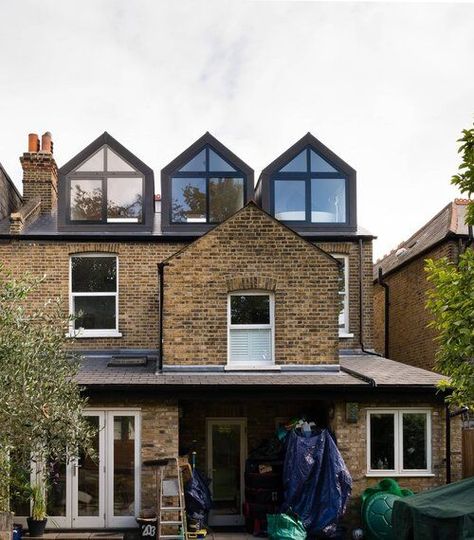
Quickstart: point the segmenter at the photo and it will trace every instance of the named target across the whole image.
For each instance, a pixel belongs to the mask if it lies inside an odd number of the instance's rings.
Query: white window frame
[[[115,312],[116,316],[115,320],[116,324],[114,329],[85,329],[83,328],[75,329],[74,324],[74,320],[70,322],[68,337],[81,338],[114,337],[121,337],[122,335],[119,331],[119,258],[117,254],[96,252],[92,253],[81,253],[71,254],[69,258],[69,311],[70,315],[74,315],[74,297],[103,296],[115,296]],[[115,258],[116,264],[116,292],[98,292],[94,293],[88,292],[72,292],[72,257],[106,257]]]
[[[349,327],[349,256],[346,254],[338,254],[334,253],[336,254],[331,254],[335,259],[339,260],[344,261],[344,291],[339,291],[338,294],[344,297],[344,327],[339,329],[339,337],[346,338],[354,337],[352,333],[350,333]]]
[[[392,476],[420,477],[425,476],[435,476],[432,472],[432,413],[431,409],[425,408],[371,408],[367,410],[366,422],[367,442],[366,452],[367,462],[367,476],[381,477]],[[370,421],[371,415],[378,414],[390,414],[394,415],[394,469],[371,469],[371,438]],[[424,469],[405,469],[403,465],[403,414],[426,414],[426,459],[427,467]]]
[[[233,291],[228,294],[227,307],[227,368],[234,369],[270,369],[275,367],[275,324],[274,293],[270,291],[253,289],[254,290],[243,290]],[[255,330],[270,329],[271,333],[271,359],[264,362],[233,362],[231,356],[230,337],[232,329]],[[270,319],[270,324],[247,324],[231,325],[231,296],[259,296],[265,295],[269,297]]]

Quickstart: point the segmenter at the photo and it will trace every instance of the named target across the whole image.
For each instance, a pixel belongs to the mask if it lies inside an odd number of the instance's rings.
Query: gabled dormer
[[[162,231],[167,232],[190,234],[199,234],[204,233],[225,220],[241,208],[254,197],[254,172],[250,167],[209,133],[206,133],[162,170],[161,175],[162,203]]]
[[[93,232],[116,232],[151,231],[153,225],[154,203],[154,177],[152,169],[145,164],[106,132],[104,133],[63,166],[59,170],[58,201],[58,230]]]
[[[346,231],[353,231],[357,230],[356,205],[356,171],[314,137],[311,133],[308,133],[263,170],[256,188],[257,201],[263,209],[298,232],[307,233]]]

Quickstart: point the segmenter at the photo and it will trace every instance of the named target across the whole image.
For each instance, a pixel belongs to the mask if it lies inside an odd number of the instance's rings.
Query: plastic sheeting
[[[309,537],[318,535],[329,538],[334,537],[337,533],[337,525],[345,511],[352,487],[352,479],[340,453],[328,430],[324,429],[315,435],[310,437],[301,436],[294,431],[290,432],[286,440],[286,452],[283,475],[284,495],[283,512],[293,512],[301,518]]]
[[[204,476],[196,470],[194,470],[192,478],[187,482],[184,489],[185,493],[185,498],[186,512],[188,519],[194,521],[198,529],[200,529],[207,525],[207,517],[212,505],[211,493],[209,489],[208,483]]]
[[[267,516],[268,526],[268,537],[272,540],[306,540],[306,532],[304,526],[298,518],[285,514],[276,514],[274,515],[270,514]]]

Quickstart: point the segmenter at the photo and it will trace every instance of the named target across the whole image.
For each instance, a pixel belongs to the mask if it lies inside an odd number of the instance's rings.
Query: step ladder
[[[159,494],[157,492],[157,538],[165,540],[187,540],[187,529],[183,481],[181,467],[178,458],[173,457],[165,460],[160,460],[160,470]],[[172,529],[172,532],[163,533],[163,528]],[[170,474],[170,464],[175,472],[175,476]],[[172,499],[177,502],[170,505],[166,500]]]

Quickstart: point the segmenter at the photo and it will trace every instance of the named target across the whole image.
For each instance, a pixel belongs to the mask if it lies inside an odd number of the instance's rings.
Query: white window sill
[[[87,338],[118,338],[122,337],[122,333],[117,331],[97,331],[93,332],[89,331],[79,331],[75,332],[70,332],[66,334],[66,338],[74,338],[78,339]]]
[[[339,338],[345,339],[346,338],[353,338],[354,336],[354,334],[352,333],[348,333],[343,331],[341,332],[340,330],[339,334]]]
[[[412,472],[404,472],[396,473],[389,471],[381,471],[379,472],[370,472],[365,475],[367,477],[376,477],[380,478],[387,477],[391,478],[394,477],[434,477],[435,475],[434,473],[426,472],[418,472],[414,471]]]
[[[247,365],[242,364],[240,365],[228,365],[224,366],[224,371],[281,371],[281,366],[273,365],[275,364],[267,365],[264,364],[262,365],[251,364]]]

